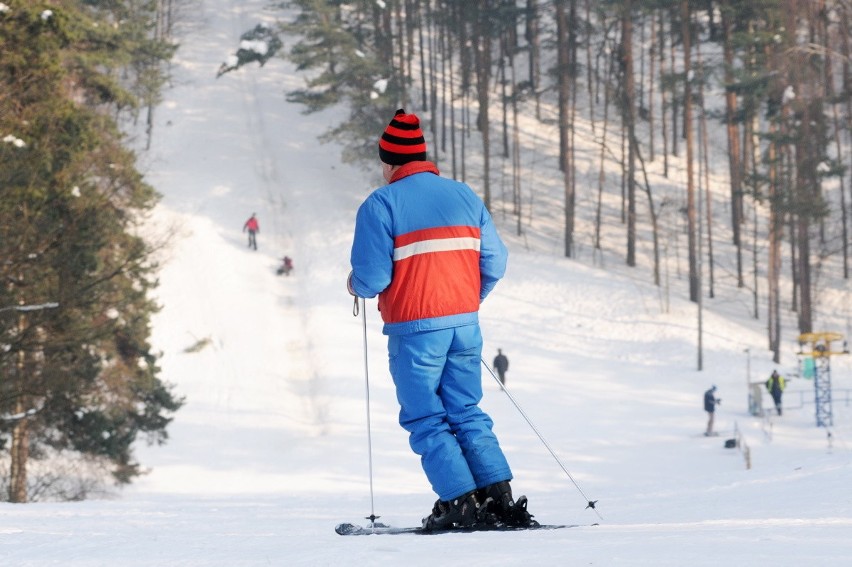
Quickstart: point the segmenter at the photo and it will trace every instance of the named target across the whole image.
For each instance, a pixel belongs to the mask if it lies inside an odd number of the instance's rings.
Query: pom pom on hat
[[[413,114],[406,114],[404,109],[398,109],[394,117],[384,131],[379,141],[379,154],[381,161],[390,165],[401,165],[413,161],[426,161],[426,143],[420,125],[419,118]]]

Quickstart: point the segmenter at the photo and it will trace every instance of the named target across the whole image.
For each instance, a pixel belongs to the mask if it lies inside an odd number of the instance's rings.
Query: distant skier
[[[704,393],[704,408],[708,415],[708,420],[707,429],[704,436],[710,436],[714,435],[713,429],[715,408],[722,401],[714,396],[717,388],[714,384],[711,388]]]
[[[284,256],[282,265],[276,270],[278,275],[283,274],[288,277],[293,268],[293,260],[288,256]]]
[[[259,231],[259,224],[256,217],[256,213],[252,213],[251,217],[246,221],[243,227],[243,232],[248,232],[248,247],[257,250],[256,235]]]
[[[498,349],[498,355],[494,358],[493,365],[495,370],[497,371],[500,382],[505,385],[505,374],[509,366],[509,362],[507,357],[503,354],[501,349]]]
[[[777,370],[773,370],[772,374],[765,384],[767,389],[772,396],[777,413],[780,417],[782,414],[782,399],[783,391],[786,386],[785,379],[778,374]]]

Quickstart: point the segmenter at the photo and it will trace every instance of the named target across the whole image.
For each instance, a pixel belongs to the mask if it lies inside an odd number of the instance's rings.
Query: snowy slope
[[[753,380],[763,379],[772,368],[761,322],[723,317],[709,305],[704,317],[704,372],[696,371],[696,306],[674,294],[666,314],[658,290],[637,274],[602,270],[562,258],[529,252],[508,226],[499,226],[511,250],[509,271],[481,310],[486,361],[501,347],[511,360],[507,386],[588,498],[598,500],[598,516],[491,378],[485,375],[485,402],[515,474],[514,491],[530,496],[530,509],[542,522],[584,525],[556,532],[345,538],[334,535],[333,525],[375,513],[390,524],[417,525],[435,500],[396,420],[397,410],[374,300],[366,304],[374,498],[371,505],[368,464],[362,319],[354,316],[344,284],[356,207],[378,182],[378,175],[340,165],[338,148],[319,145],[314,137],[335,119],[334,112],[305,117],[282,94],[303,84],[290,65],[278,59],[215,78],[215,73],[242,32],[275,17],[263,1],[203,0],[182,33],[173,86],[158,112],[153,149],[143,157],[150,182],[165,196],[149,226],[152,238],[166,239],[158,296],[163,308],[154,321],[154,343],[162,352],[163,377],[188,399],[171,427],[167,446],[138,448],[138,458],[152,471],[113,500],[0,506],[0,556],[10,565],[444,565],[600,565],[605,566],[846,565],[851,551],[852,410],[836,402],[832,444],[814,423],[812,404],[789,409],[781,419],[755,420],[746,412],[746,347]],[[701,394],[714,382],[724,402],[717,413],[718,438],[705,438]],[[260,219],[259,251],[249,251],[240,228],[253,211]],[[751,471],[739,451],[722,448],[736,424],[751,448]],[[838,358],[833,366],[835,389],[851,389],[850,362]],[[274,272],[284,254],[295,258],[295,273],[285,279]],[[811,384],[794,379],[786,398],[792,407]],[[205,338],[210,344],[196,353],[185,351]],[[791,355],[781,369],[788,374],[794,365]]]

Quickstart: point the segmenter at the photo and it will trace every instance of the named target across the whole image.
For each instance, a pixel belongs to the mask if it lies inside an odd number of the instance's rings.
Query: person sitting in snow
[[[401,407],[398,421],[410,434],[409,441],[438,497],[430,515],[422,520],[424,530],[437,530],[498,523],[513,526],[529,526],[537,523],[527,511],[527,497],[513,498],[510,483],[512,472],[492,428],[493,421],[478,405],[482,397],[481,368],[482,339],[478,319],[479,306],[504,274],[508,254],[481,199],[464,183],[441,177],[435,164],[426,160],[426,145],[418,117],[399,109],[379,139],[379,154],[385,185],[368,196],[357,212],[347,288],[351,295],[368,299],[377,295],[388,343],[390,371]]]
[[[285,256],[282,261],[282,265],[278,268],[277,273],[279,275],[283,274],[288,277],[293,268],[293,261],[289,256]]]

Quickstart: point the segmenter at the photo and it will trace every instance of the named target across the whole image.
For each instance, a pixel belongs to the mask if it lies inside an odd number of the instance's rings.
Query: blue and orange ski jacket
[[[392,335],[440,329],[478,323],[478,307],[505,272],[508,252],[498,235],[484,203],[466,184],[439,176],[437,168],[430,162],[418,161],[404,164],[395,173],[389,184],[376,190],[363,202],[358,211],[351,254],[352,275],[350,281],[352,288],[358,296],[368,298],[379,296],[378,304],[384,323],[383,334]]]

